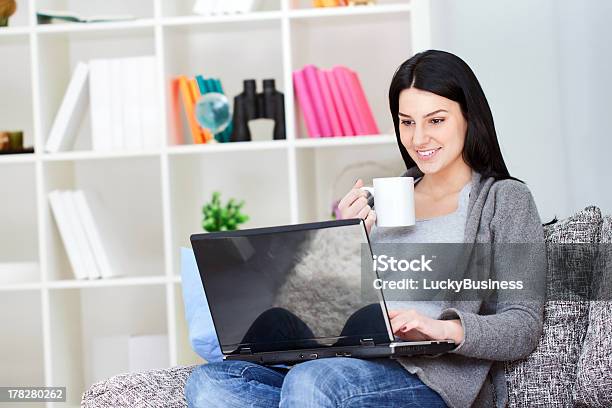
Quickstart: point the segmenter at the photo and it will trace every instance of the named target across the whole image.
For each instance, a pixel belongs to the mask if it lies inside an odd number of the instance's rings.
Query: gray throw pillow
[[[589,207],[566,219],[545,227],[545,237],[547,248],[548,267],[547,276],[547,300],[544,310],[544,324],[542,336],[536,350],[525,359],[507,363],[506,368],[509,407],[571,407],[573,403],[573,385],[576,379],[576,371],[582,343],[588,324],[588,303],[586,295],[594,261],[592,254],[589,250],[593,245],[567,245],[571,244],[596,244],[599,240],[599,233],[602,219],[600,210],[596,207]]]
[[[574,389],[574,397],[576,406],[601,407],[612,407],[612,300],[610,296],[612,292],[612,216],[606,216],[602,224],[598,261],[596,269],[597,274],[594,287],[594,300],[590,305],[588,317],[588,327],[578,365],[577,377]]]

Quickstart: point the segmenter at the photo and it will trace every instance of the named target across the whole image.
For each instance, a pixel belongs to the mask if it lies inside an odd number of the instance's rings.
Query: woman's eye
[[[443,122],[445,120],[441,118],[434,118],[433,120],[432,118],[432,123],[435,124],[439,124]]]
[[[412,123],[412,121],[408,120],[402,120],[401,123],[402,125],[407,126],[411,125]]]

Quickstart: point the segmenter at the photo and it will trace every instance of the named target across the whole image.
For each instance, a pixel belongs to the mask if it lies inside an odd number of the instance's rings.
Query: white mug
[[[361,189],[367,191],[374,196],[376,216],[376,225],[380,227],[398,227],[415,225],[414,186],[414,177],[386,177],[386,178],[373,178],[373,187],[362,187]]]

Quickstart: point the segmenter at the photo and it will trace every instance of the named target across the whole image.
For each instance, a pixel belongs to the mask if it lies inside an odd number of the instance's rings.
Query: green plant
[[[244,201],[236,203],[235,199],[231,198],[224,207],[222,204],[220,198],[221,192],[215,191],[212,195],[212,200],[204,205],[202,208],[203,217],[202,224],[202,228],[206,231],[211,232],[215,231],[236,230],[240,224],[248,221],[249,217],[241,212],[241,209],[244,205]]]

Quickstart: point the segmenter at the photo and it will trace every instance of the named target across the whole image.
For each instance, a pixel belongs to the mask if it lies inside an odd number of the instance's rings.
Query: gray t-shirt
[[[370,239],[373,244],[381,243],[464,243],[464,231],[466,222],[469,199],[472,183],[468,182],[459,193],[458,208],[452,213],[437,217],[426,219],[417,220],[415,226],[401,227],[373,227],[370,234]],[[441,312],[443,307],[442,303],[434,301],[396,301],[386,301],[388,309],[395,310],[415,309],[432,318],[436,318]],[[422,178],[415,179],[416,185]]]

